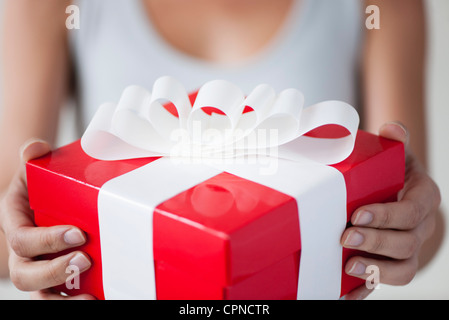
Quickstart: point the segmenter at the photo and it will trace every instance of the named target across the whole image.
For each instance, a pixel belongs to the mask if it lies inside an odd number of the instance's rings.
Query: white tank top
[[[75,2],[80,7],[80,29],[74,29],[69,31],[78,84],[78,99],[80,106],[82,126],[87,125],[100,104],[117,101],[125,87],[134,84],[142,86],[151,91],[154,81],[161,76],[170,75],[180,80],[189,91],[195,90],[208,81],[216,79],[224,79],[235,83],[247,94],[258,84],[267,83],[278,91],[288,88],[297,88],[304,93],[306,105],[329,99],[343,100],[357,107],[358,71],[363,13],[360,0],[308,0],[296,1],[280,32],[265,48],[238,67],[226,67],[189,56],[177,50],[163,39],[152,26],[148,19],[141,0],[79,0]]]

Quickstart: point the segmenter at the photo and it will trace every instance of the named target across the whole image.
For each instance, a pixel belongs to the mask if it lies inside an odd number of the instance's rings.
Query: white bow
[[[192,107],[186,89],[178,81],[170,77],[160,77],[154,84],[152,93],[138,86],[131,86],[125,89],[118,104],[108,103],[101,105],[85,132],[81,140],[83,150],[92,157],[103,160],[117,160],[133,158],[161,156],[210,156],[233,157],[254,154],[267,155],[267,149],[276,148],[276,157],[297,161],[305,158],[324,164],[332,164],[340,162],[349,156],[353,149],[359,123],[359,115],[353,107],[341,101],[326,101],[304,108],[304,99],[302,93],[295,89],[287,89],[277,95],[271,86],[263,84],[258,86],[246,97],[238,87],[231,83],[223,80],[216,80],[208,82],[201,87]],[[322,138],[310,137],[303,135],[316,128],[331,124],[342,126],[349,131],[349,135],[339,138]],[[167,102],[172,103],[176,110],[176,114],[167,108]],[[213,108],[214,112],[205,112],[205,107]],[[245,107],[252,111],[244,112]]]

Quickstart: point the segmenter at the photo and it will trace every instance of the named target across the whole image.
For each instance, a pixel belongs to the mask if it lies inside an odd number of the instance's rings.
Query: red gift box
[[[234,175],[223,172],[173,197],[156,207],[153,218],[153,243],[157,299],[296,299],[301,246],[297,204],[294,198],[280,192]],[[100,299],[104,299],[103,276],[97,202],[99,190],[107,181],[148,164],[159,158],[148,158],[113,161],[100,161],[85,155],[78,141],[56,150],[45,156],[27,163],[27,177],[30,203],[35,215],[35,221],[38,226],[65,225],[76,225],[86,232],[88,242],[78,249],[87,253],[92,259],[92,267],[80,275],[80,289],[67,289],[64,284],[57,288],[69,294],[90,293]],[[397,193],[404,185],[404,149],[401,143],[385,139],[359,130],[352,154],[344,161],[332,166],[343,174],[347,190],[347,222],[356,208],[366,204],[391,201],[395,201]],[[346,275],[343,270],[342,274],[341,297],[365,282],[360,279]],[[351,256],[362,253],[355,250],[343,249],[343,264]],[[136,255],[145,254],[137,248],[130,248]]]

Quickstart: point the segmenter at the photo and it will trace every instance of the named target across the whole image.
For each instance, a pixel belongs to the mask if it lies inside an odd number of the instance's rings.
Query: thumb
[[[28,204],[23,201],[28,201],[28,195],[26,179],[26,172],[25,163],[30,160],[47,154],[51,149],[50,145],[46,142],[38,139],[32,139],[24,143],[20,149],[20,153],[21,163],[5,194],[2,198],[2,204],[0,212],[0,227],[6,234],[9,229],[17,228],[17,226],[32,225],[31,214]],[[19,212],[25,214],[14,214],[14,212]]]
[[[49,143],[45,141],[36,138],[32,138],[23,144],[20,149],[21,166],[19,172],[18,171],[19,178],[26,186],[26,176],[25,163],[33,159],[43,156],[51,151],[51,147]]]
[[[20,149],[20,155],[22,163],[26,163],[28,161],[42,156],[46,154],[51,151],[51,147],[49,143],[45,141],[39,139],[33,138],[24,143]]]
[[[409,142],[409,133],[407,128],[402,123],[395,121],[391,122],[388,122],[382,125],[379,130],[379,135],[383,137],[401,142],[407,147]]]

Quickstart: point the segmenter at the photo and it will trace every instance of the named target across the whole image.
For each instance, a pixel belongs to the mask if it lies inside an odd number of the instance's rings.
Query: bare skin
[[[65,27],[65,8],[71,1],[49,0],[38,3],[32,0],[7,0],[5,9],[6,15],[3,49],[3,113],[0,126],[0,147],[5,151],[0,159],[0,191],[3,195],[0,213],[0,225],[8,241],[0,240],[0,270],[3,276],[10,274],[12,280],[19,289],[33,292],[33,298],[52,299],[66,298],[47,289],[66,280],[65,268],[71,263],[79,264],[81,270],[87,270],[90,265],[89,256],[79,251],[48,261],[37,261],[33,258],[44,253],[57,252],[80,245],[86,240],[84,234],[74,226],[35,227],[29,210],[23,161],[45,154],[55,139],[58,114],[70,89],[71,61],[67,46],[67,31]],[[351,258],[344,268],[347,272],[364,279],[365,274],[354,274],[362,265],[376,264],[380,267],[382,283],[401,285],[409,283],[418,270],[420,249],[425,241],[432,242],[440,196],[438,188],[425,171],[426,158],[425,143],[423,74],[424,62],[424,18],[421,0],[366,1],[378,5],[382,13],[382,29],[367,33],[363,64],[364,129],[407,143],[408,160],[406,185],[398,202],[366,206],[356,211],[353,217],[354,226],[346,230],[342,236],[342,245],[390,257],[390,261],[370,261],[360,257]],[[275,7],[272,0],[193,0],[188,2],[180,0],[144,0],[145,8],[155,27],[168,42],[185,53],[203,59],[232,65],[246,59],[263,48],[277,32],[288,14],[292,0],[278,0]],[[363,298],[370,293],[364,286],[347,295],[349,299]],[[393,124],[381,125],[397,119],[404,125]],[[36,141],[25,143],[32,137],[49,142]],[[83,295],[74,298],[85,299],[94,297]],[[175,3],[181,10],[170,10]],[[175,18],[178,24],[168,23]],[[22,160],[19,151],[22,145]]]

